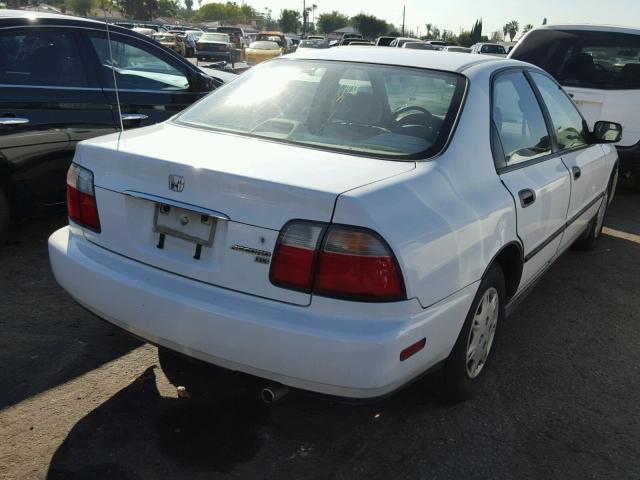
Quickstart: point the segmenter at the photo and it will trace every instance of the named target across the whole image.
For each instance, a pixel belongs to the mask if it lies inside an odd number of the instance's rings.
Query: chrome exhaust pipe
[[[274,384],[263,388],[261,391],[261,398],[264,403],[269,404],[273,403],[279,400],[285,396],[289,391],[289,390],[286,386]]]

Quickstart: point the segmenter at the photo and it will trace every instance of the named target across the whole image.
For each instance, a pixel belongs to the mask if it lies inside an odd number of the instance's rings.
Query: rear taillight
[[[313,273],[319,241],[325,225],[320,223],[301,221],[289,222],[281,231],[275,251],[270,273],[271,282],[276,285],[288,288],[310,292],[313,285]]]
[[[101,230],[94,190],[93,173],[89,170],[72,163],[67,174],[67,204],[69,219],[76,223],[99,233]]]
[[[270,275],[272,284],[325,296],[364,301],[389,301],[400,300],[406,297],[401,275],[396,259],[385,241],[373,231],[355,227],[303,221],[295,221],[287,224],[282,231],[275,249]]]

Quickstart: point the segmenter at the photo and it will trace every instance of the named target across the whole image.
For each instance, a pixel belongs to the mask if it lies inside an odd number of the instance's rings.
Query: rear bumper
[[[356,303],[315,297],[309,307],[296,306],[231,291],[181,277],[137,262],[94,245],[65,227],[52,234],[49,240],[50,263],[57,281],[82,305],[109,322],[153,343],[222,367],[239,371],[305,390],[351,398],[372,398],[387,394],[413,379],[447,357],[457,337],[478,285],[474,283],[430,308],[423,309],[415,299],[385,304]],[[400,351],[424,337],[428,340],[425,348],[404,362],[399,361]]]
[[[231,63],[232,59],[232,53],[228,52],[206,51],[196,50],[195,55],[199,60],[225,60]]]
[[[640,174],[640,142],[634,145],[626,147],[616,146],[620,163],[620,169],[622,174],[629,172],[637,175]]]

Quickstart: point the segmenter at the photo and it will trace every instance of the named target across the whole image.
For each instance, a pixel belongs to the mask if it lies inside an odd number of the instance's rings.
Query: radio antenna
[[[106,8],[103,8],[107,40],[109,55],[110,62],[112,73],[115,94],[117,106],[117,110],[119,123],[120,127],[120,135],[124,129],[124,128],[118,90],[115,68],[112,51],[109,26],[107,19],[107,13]],[[119,145],[120,136],[119,134],[118,141]]]

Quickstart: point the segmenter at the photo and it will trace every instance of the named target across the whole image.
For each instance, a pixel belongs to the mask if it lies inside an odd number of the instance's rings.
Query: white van
[[[623,125],[623,137],[617,145],[621,164],[621,174],[635,174],[636,185],[640,187],[640,29],[620,27],[589,25],[556,25],[536,28],[527,33],[510,53],[508,57],[535,64],[550,73],[564,88],[580,109],[591,127],[599,118],[606,118]]]

